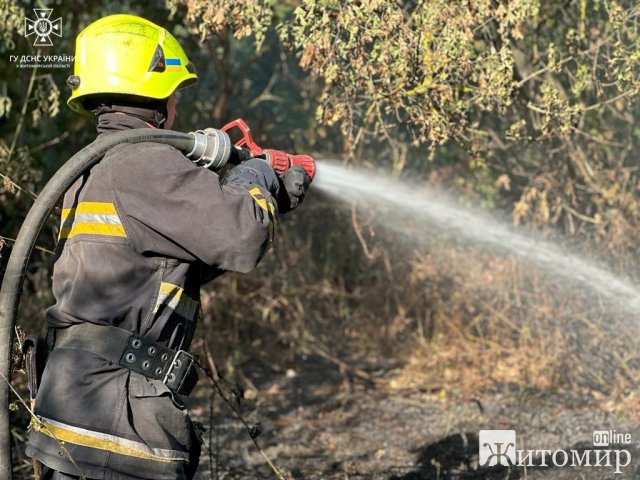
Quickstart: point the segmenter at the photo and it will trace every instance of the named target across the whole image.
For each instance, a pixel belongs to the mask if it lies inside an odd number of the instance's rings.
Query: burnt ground
[[[335,365],[319,357],[311,356],[300,360],[296,368],[283,371],[268,368],[262,363],[252,362],[244,366],[244,373],[258,389],[255,401],[243,402],[244,416],[253,423],[259,421],[262,432],[258,439],[265,453],[289,478],[318,480],[375,479],[399,480],[438,479],[640,479],[640,426],[622,417],[604,412],[575,395],[527,392],[516,386],[501,385],[470,400],[454,399],[428,388],[397,389],[391,381],[374,385],[338,371]],[[509,470],[505,467],[478,467],[478,433],[479,429],[516,429],[519,449],[577,450],[592,449],[592,431],[610,429],[631,434],[632,444],[621,447],[631,451],[631,464],[616,475],[612,467],[517,468]],[[211,427],[204,435],[205,443],[198,479],[258,479],[275,477],[243,427],[218,396],[211,402],[202,388],[198,397],[191,400],[192,417]],[[382,378],[391,379],[395,373],[389,370]]]

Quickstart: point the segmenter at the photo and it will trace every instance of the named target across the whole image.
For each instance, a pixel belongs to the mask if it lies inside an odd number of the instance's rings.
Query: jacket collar
[[[129,129],[144,128],[156,128],[143,120],[123,113],[113,112],[99,114],[97,127],[98,137],[99,137],[120,131]]]

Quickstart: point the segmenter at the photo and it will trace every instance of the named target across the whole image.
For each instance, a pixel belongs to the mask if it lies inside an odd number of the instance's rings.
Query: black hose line
[[[187,154],[193,154],[203,140],[198,134],[187,134],[173,131],[145,128],[112,133],[92,143],[77,153],[59,169],[46,185],[31,208],[19,232],[10,256],[0,291],[0,373],[5,377],[0,379],[0,479],[11,480],[12,473],[11,441],[9,415],[9,389],[11,353],[13,341],[13,334],[24,277],[29,259],[40,231],[51,211],[69,187],[88,169],[100,161],[107,151],[119,144],[128,143],[153,142],[167,144]]]

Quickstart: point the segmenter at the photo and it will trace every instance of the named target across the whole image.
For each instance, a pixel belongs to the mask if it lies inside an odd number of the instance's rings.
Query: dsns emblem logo
[[[36,36],[33,45],[36,46],[53,46],[50,35],[55,35],[61,38],[61,31],[62,21],[60,17],[52,21],[50,19],[53,9],[33,9],[36,16],[35,20],[25,18],[25,38],[35,34]]]
[[[479,466],[493,466],[500,465],[507,466],[516,464],[516,434],[515,430],[480,430],[479,435]]]

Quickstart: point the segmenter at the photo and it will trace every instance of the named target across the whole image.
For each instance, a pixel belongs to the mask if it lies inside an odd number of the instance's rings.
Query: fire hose
[[[86,171],[101,160],[109,150],[120,144],[150,142],[167,144],[181,151],[197,165],[203,166],[217,172],[229,163],[238,163],[251,157],[259,157],[270,163],[279,175],[294,165],[301,165],[312,180],[315,175],[315,162],[311,157],[304,155],[292,155],[276,150],[265,150],[257,146],[251,136],[249,128],[243,120],[238,119],[225,126],[222,130],[209,129],[188,133],[145,128],[112,133],[91,143],[73,156],[53,175],[37,198],[27,215],[18,235],[7,264],[0,291],[0,376],[0,430],[0,478],[8,480],[12,478],[11,440],[9,416],[9,384],[13,335],[24,278],[30,256],[42,227],[53,209],[70,186]],[[243,137],[232,147],[227,131],[239,127]]]

